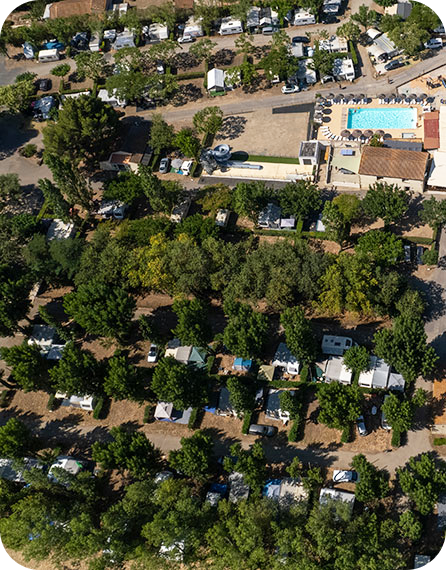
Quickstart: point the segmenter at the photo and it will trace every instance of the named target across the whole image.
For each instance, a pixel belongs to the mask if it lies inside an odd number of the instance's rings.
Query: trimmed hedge
[[[446,445],[446,438],[442,437],[438,438],[434,438],[433,443],[435,445]]]
[[[9,390],[5,389],[1,392],[0,397],[0,407],[4,408],[8,406],[9,400]]]
[[[290,230],[260,229],[256,229],[252,232],[258,235],[278,236],[285,237],[291,237],[295,235],[295,230]]]
[[[350,441],[351,433],[351,425],[349,425],[344,428],[344,429],[341,436],[341,443],[347,443]]]
[[[401,433],[399,430],[393,429],[392,435],[391,442],[392,447],[399,447],[401,444]]]
[[[50,411],[54,411],[56,407],[57,401],[56,403],[56,398],[54,393],[53,393],[51,394],[50,394],[47,405],[47,409]]]
[[[104,406],[105,400],[106,399],[102,396],[98,398],[93,411],[93,418],[96,419],[103,419],[102,417],[102,413]]]
[[[327,232],[311,231],[304,231],[300,233],[303,237],[319,239],[323,240],[327,240],[329,239],[326,233]]]
[[[248,434],[249,427],[251,423],[253,412],[252,410],[248,410],[244,411],[244,417],[242,427],[242,434]]]
[[[199,410],[199,408],[195,407],[197,408],[193,408],[188,423],[188,428],[192,430],[194,429],[196,424]]]
[[[300,418],[294,420],[288,434],[288,441],[290,442],[294,442],[298,441],[299,437],[300,423]]]
[[[238,157],[245,159],[245,157],[247,161],[253,161],[269,163],[297,164],[301,164],[300,163],[298,158],[288,157],[267,156],[257,155],[249,155],[248,153],[247,159],[245,154],[241,155],[240,153],[235,153],[231,156],[233,160],[238,160]]]
[[[302,232],[304,220],[301,217],[297,222],[295,231],[297,232],[295,233],[301,234]]]
[[[268,387],[279,388],[297,388],[302,385],[302,382],[300,381],[275,380],[267,383]]]
[[[152,404],[150,404],[145,406],[143,418],[143,423],[148,423],[152,421],[154,412],[154,405]]]
[[[403,240],[413,243],[423,245],[432,245],[432,244],[434,240],[432,238],[416,237],[408,236],[403,238],[405,239]]]
[[[349,50],[352,60],[355,65],[358,65],[359,61],[358,60],[356,49],[352,41],[350,39],[348,43],[349,47]]]
[[[209,355],[206,363],[208,375],[209,373],[210,375],[215,361],[215,356],[213,355]]]
[[[181,81],[182,80],[204,78],[205,74],[204,72],[190,72],[188,73],[184,73],[175,75],[176,79]]]
[[[300,373],[300,382],[306,382],[308,378],[309,370],[308,364],[307,366],[306,364],[302,366],[302,369]]]

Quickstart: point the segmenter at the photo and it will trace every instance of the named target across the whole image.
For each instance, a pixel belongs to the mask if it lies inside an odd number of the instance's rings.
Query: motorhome
[[[89,47],[90,51],[94,52],[98,52],[101,51],[101,47],[102,39],[101,34],[97,33],[93,35],[92,36],[89,43]]]
[[[60,54],[58,50],[56,49],[50,49],[48,50],[43,50],[39,51],[38,56],[38,60],[40,63],[58,61],[60,60]]]
[[[241,33],[243,32],[243,26],[241,20],[234,20],[229,17],[221,19],[221,23],[220,28],[218,33],[221,35],[227,35]]]

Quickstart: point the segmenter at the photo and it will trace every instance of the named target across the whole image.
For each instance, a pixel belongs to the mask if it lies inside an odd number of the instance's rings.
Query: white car
[[[152,343],[149,350],[147,358],[147,361],[153,363],[157,361],[158,353],[159,350],[157,345]]]
[[[193,162],[194,161],[191,160],[187,161],[183,161],[181,168],[181,170],[182,174],[187,176],[191,173],[190,172]]]
[[[359,474],[355,471],[349,470],[334,470],[333,475],[333,481],[338,483],[343,482],[358,482],[360,477],[359,478]]]
[[[285,84],[281,89],[282,93],[285,94],[289,94],[296,93],[300,91],[299,87],[296,85],[289,84]]]
[[[195,41],[195,38],[191,36],[183,36],[177,39],[178,43],[182,44],[185,43],[191,43]]]

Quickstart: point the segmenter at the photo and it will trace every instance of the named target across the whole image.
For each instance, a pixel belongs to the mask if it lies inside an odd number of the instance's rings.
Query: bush
[[[349,425],[344,428],[344,429],[341,436],[341,443],[347,443],[350,441],[351,431],[351,426]]]
[[[446,445],[446,438],[442,437],[440,438],[434,438],[433,443],[435,445]]]
[[[248,434],[249,427],[251,424],[252,416],[253,412],[250,410],[246,410],[248,411],[244,411],[244,416],[242,428],[242,434]]]
[[[194,429],[196,424],[199,410],[199,408],[195,407],[197,408],[193,408],[188,423],[188,428],[192,430]]]
[[[359,62],[358,61],[357,53],[354,45],[352,41],[350,39],[349,44],[349,49],[352,60],[354,64],[354,65],[358,65]]]
[[[27,158],[29,158],[35,155],[37,151],[37,147],[35,144],[29,143],[20,149],[19,153],[23,156]]]
[[[94,407],[93,414],[93,418],[96,419],[103,419],[102,417],[102,413],[104,406],[105,400],[106,399],[102,396],[98,398]]]
[[[0,399],[0,407],[4,408],[8,406],[9,400],[10,391],[8,390],[4,390],[1,392]]]
[[[181,81],[182,80],[186,80],[202,78],[205,76],[205,72],[190,72],[188,73],[184,73],[178,74],[175,76],[177,80]]]
[[[401,433],[399,430],[393,429],[392,437],[391,442],[392,447],[399,447],[401,443]]]
[[[298,441],[299,437],[300,419],[295,419],[292,424],[292,425],[288,434],[288,441],[290,442],[294,442]]]
[[[146,405],[145,410],[144,408],[143,423],[148,423],[152,421],[153,420],[154,410],[154,405],[152,404],[148,404],[150,405]]]
[[[302,382],[306,382],[308,379],[309,369],[307,364],[303,365],[300,374],[300,381]]]
[[[215,360],[215,356],[212,355],[208,357],[206,365],[208,374],[212,374],[211,373]]]
[[[429,265],[436,265],[438,261],[438,250],[437,250],[433,247],[429,250],[425,250],[422,255],[422,259],[424,264]]]
[[[54,393],[50,394],[47,405],[47,409],[50,411],[54,411],[56,407],[57,403],[56,398]]]

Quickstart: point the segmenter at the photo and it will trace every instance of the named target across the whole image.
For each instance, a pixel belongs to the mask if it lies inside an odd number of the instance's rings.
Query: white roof
[[[391,373],[389,376],[388,383],[388,389],[397,390],[403,391],[405,386],[405,381],[402,375],[400,374],[395,373]]]
[[[47,240],[57,240],[66,239],[72,237],[75,233],[75,228],[73,223],[65,222],[59,219],[55,219],[51,224],[47,232]]]
[[[351,384],[352,378],[352,372],[345,366],[343,357],[339,356],[331,356],[327,361],[325,374],[327,379],[338,381],[342,383]]]
[[[384,360],[372,355],[370,359],[370,368],[367,372],[362,372],[359,376],[358,382],[359,386],[386,389],[389,377],[390,367]]]
[[[382,32],[375,28],[369,28],[366,33],[372,40],[376,38],[381,35]]]
[[[320,493],[320,497],[319,501],[321,505],[325,505],[331,500],[342,501],[349,504],[352,511],[355,501],[355,497],[354,493],[343,491],[337,489],[331,488],[322,488]]]
[[[61,468],[70,473],[75,475],[81,471],[83,467],[82,463],[75,458],[70,456],[59,456],[54,464],[50,468],[48,473],[48,477],[54,480],[56,478],[52,474],[52,470],[55,468]]]
[[[442,188],[446,188],[446,153],[439,150],[437,150],[432,153],[433,157],[429,174],[427,181],[427,186],[433,186]]]
[[[291,478],[285,478],[281,480],[280,491],[280,503],[285,505],[297,501],[304,501],[308,500],[309,496],[308,491],[304,488],[303,484],[300,480]]]
[[[322,349],[323,353],[327,354],[342,355],[345,350],[353,346],[353,341],[350,337],[331,335],[324,335],[322,341]]]
[[[38,324],[33,326],[32,336],[29,338],[28,343],[30,345],[37,345],[42,348],[48,348],[48,349],[52,346],[53,340],[56,334],[55,328],[48,325]]]
[[[170,419],[172,415],[173,409],[173,404],[168,402],[158,402],[158,403],[155,410],[154,417],[157,419]]]
[[[207,80],[207,90],[217,87],[224,88],[225,82],[224,83],[225,74],[224,70],[216,69],[218,68],[214,68],[208,71]]]
[[[115,89],[114,88],[110,95],[107,89],[100,89],[98,93],[98,98],[104,102],[105,103],[115,102],[119,105],[121,105],[125,104],[125,101],[120,100],[118,96],[117,95],[117,90]]]
[[[39,51],[38,56],[38,57],[45,56],[54,56],[58,55],[59,52],[57,48],[52,48],[54,49],[43,50]]]
[[[0,458],[0,478],[6,479],[15,482],[19,483],[23,483],[26,481],[23,477],[23,471],[32,469],[33,468],[37,468],[42,469],[43,465],[39,463],[37,459],[25,457],[19,461],[20,467],[15,465],[15,461],[13,459],[5,458]]]

